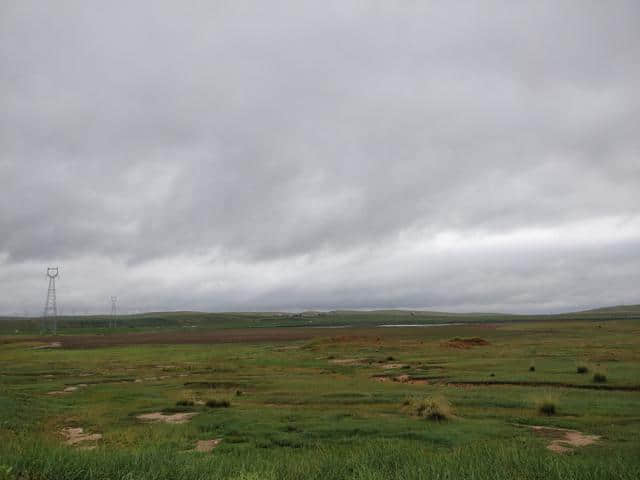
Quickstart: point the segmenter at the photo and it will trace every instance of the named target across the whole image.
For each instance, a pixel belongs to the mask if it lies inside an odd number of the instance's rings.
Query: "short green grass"
[[[640,326],[636,320],[603,322],[504,323],[494,328],[473,325],[426,328],[360,328],[336,330],[336,337],[294,342],[243,344],[126,346],[87,350],[46,349],[33,351],[31,343],[0,343],[0,479],[291,479],[541,479],[640,479],[640,390]],[[602,437],[596,445],[580,448],[570,455],[556,455],[545,448],[550,439],[535,435],[530,424],[573,429]],[[63,445],[62,427],[80,427],[103,436],[92,451]],[[146,423],[135,416],[153,412],[197,414],[183,424]],[[588,375],[576,375],[576,357],[606,370],[606,383],[595,383]],[[448,339],[479,337],[490,344],[466,349],[446,347]],[[211,453],[193,452],[197,440],[223,439]],[[427,421],[425,413],[447,405],[447,421]],[[555,409],[553,416],[539,413],[540,398],[551,395]],[[407,399],[426,407],[417,416],[408,411]],[[224,408],[211,408],[206,402],[229,402]],[[73,392],[49,395],[71,386],[79,387]],[[392,381],[401,377],[420,382]],[[528,370],[535,360],[535,371]]]

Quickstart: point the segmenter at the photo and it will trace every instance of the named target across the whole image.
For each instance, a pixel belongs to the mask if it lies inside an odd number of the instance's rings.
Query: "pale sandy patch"
[[[194,450],[200,452],[209,452],[213,450],[222,440],[223,439],[212,439],[208,440],[202,440],[198,441],[196,446]]]
[[[102,434],[96,433],[91,434],[89,433],[84,433],[83,427],[72,428],[74,427],[66,427],[60,430],[61,434],[65,437],[65,444],[70,445],[77,445],[84,442],[94,442],[102,438]],[[83,446],[81,448],[91,449],[96,447],[94,446],[89,447],[87,446]]]
[[[554,438],[547,446],[547,449],[556,453],[565,453],[574,451],[574,447],[583,447],[593,444],[600,439],[601,436],[585,434],[581,432],[573,430],[549,427],[541,426],[530,426],[537,433]]]
[[[136,416],[140,420],[154,422],[161,422],[174,424],[178,424],[187,423],[193,416],[197,415],[197,412],[182,413],[168,414],[164,414],[160,412],[153,412],[155,413],[143,414]]]

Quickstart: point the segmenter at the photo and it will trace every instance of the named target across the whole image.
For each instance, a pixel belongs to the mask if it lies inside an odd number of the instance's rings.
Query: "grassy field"
[[[554,318],[549,321],[488,321],[478,324],[425,327],[372,328],[371,324],[400,323],[392,314],[367,315],[361,326],[335,329],[282,327],[265,336],[252,336],[253,328],[196,343],[199,333],[158,333],[158,325],[149,326],[147,333],[125,335],[126,319],[115,332],[102,332],[94,323],[91,335],[77,335],[90,328],[69,327],[68,336],[34,338],[24,334],[0,336],[0,479],[337,479],[640,479],[640,321],[599,311],[586,318]],[[166,421],[187,413],[184,423],[151,422],[137,417],[155,412]],[[71,428],[83,428],[83,434],[100,435],[69,445]],[[194,451],[199,442],[213,440],[211,452]],[[577,437],[586,445],[567,444],[567,433]],[[284,319],[273,316],[259,325],[270,326]],[[219,328],[232,326],[253,327],[249,324],[226,323]],[[248,315],[247,323],[267,316]],[[550,450],[550,446],[568,449],[562,453]],[[307,317],[284,318],[292,323]],[[95,338],[115,340],[95,343]]]

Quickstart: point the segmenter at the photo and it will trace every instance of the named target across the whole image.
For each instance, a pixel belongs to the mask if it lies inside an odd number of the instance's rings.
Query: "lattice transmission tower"
[[[111,296],[111,307],[110,326],[111,328],[115,328],[116,324],[117,310],[117,297],[115,296]]]
[[[57,333],[57,312],[56,289],[56,279],[59,275],[59,267],[48,267],[47,269],[46,276],[49,281],[47,295],[42,319],[41,330],[44,331],[47,327],[48,319],[52,319],[52,331],[54,335]]]

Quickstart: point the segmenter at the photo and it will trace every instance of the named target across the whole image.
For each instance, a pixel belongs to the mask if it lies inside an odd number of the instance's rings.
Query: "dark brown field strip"
[[[335,335],[335,329],[269,328],[249,328],[245,329],[230,329],[200,332],[169,332],[135,333],[100,335],[70,335],[56,336],[55,340],[61,343],[61,348],[94,348],[116,346],[160,344],[204,344],[227,343],[251,343],[305,340],[315,338]],[[26,342],[51,342],[52,337],[48,336],[38,337],[22,337],[17,336],[3,338],[3,343]]]
[[[555,387],[593,390],[614,391],[640,391],[640,385],[621,386],[605,385],[571,384],[559,382],[546,382],[516,381],[452,381],[450,382],[439,382],[449,386],[464,386],[468,385],[475,386],[493,386],[497,385],[514,386],[543,387]]]

